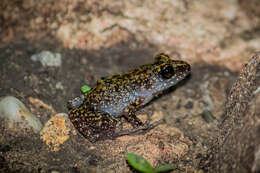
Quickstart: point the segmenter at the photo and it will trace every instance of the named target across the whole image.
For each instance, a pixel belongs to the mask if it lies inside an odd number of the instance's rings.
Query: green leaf
[[[155,168],[153,169],[154,173],[163,172],[175,169],[178,167],[174,164],[168,164],[166,165],[161,166],[157,168]]]
[[[141,156],[137,155],[133,153],[127,153],[126,156],[127,159],[129,164],[134,168],[139,171],[143,172],[144,173],[152,173],[154,172],[152,167],[150,163],[145,159]]]
[[[91,90],[91,87],[87,86],[88,85],[84,85],[81,87],[81,91],[83,95],[84,94]]]

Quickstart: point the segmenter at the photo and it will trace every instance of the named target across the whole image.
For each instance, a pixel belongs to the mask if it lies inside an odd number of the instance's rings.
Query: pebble
[[[43,66],[47,66],[60,67],[62,63],[61,54],[59,53],[55,53],[48,51],[43,51],[38,54],[33,55],[31,56],[31,60],[36,61],[40,61]]]
[[[32,128],[35,133],[37,133],[41,130],[42,126],[42,124],[38,118],[28,110],[22,102],[16,98],[12,96],[7,96],[0,99],[0,117],[1,117],[7,120],[7,124],[10,129],[30,128]]]
[[[57,82],[55,86],[56,88],[56,89],[60,90],[64,90],[64,86],[63,86],[62,82]]]
[[[204,120],[208,123],[212,122],[217,118],[215,118],[210,110],[204,109],[206,110],[202,110],[204,111],[200,114]]]
[[[55,152],[60,150],[61,149],[61,145],[70,138],[70,134],[71,130],[72,127],[69,119],[67,114],[65,113],[59,113],[49,119],[45,124],[43,128],[40,133],[40,137],[42,141],[44,141],[51,151]]]

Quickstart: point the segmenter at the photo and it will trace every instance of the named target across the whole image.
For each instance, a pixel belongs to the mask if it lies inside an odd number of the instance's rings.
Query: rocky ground
[[[171,172],[188,172],[205,171],[203,167],[199,164],[218,137],[220,131],[218,124],[223,121],[229,91],[238,74],[255,52],[260,50],[260,5],[258,0],[214,0],[210,1],[204,0],[195,1],[183,0],[120,1],[110,0],[103,1],[83,0],[72,1],[66,0],[41,0],[35,1],[31,0],[15,1],[2,0],[0,7],[0,94],[2,100],[6,96],[13,96],[19,99],[28,109],[22,108],[26,115],[37,117],[41,123],[39,132],[36,128],[31,129],[26,125],[13,122],[1,115],[0,147],[0,172],[131,172],[135,171],[126,163],[125,153],[131,152],[141,155],[151,162],[154,167],[168,163],[174,163],[179,167]],[[165,124],[160,125],[144,135],[134,136],[123,136],[113,140],[108,140],[91,143],[79,134],[73,127],[66,115],[67,111],[66,105],[68,100],[79,95],[81,86],[85,84],[92,86],[101,77],[127,71],[140,65],[152,63],[154,55],[160,52],[168,53],[173,59],[181,59],[190,63],[192,67],[192,73],[189,78],[163,95],[157,98],[144,108],[142,112],[153,112],[153,121],[162,118],[166,120]],[[3,116],[6,106],[2,106],[2,112],[0,102],[0,112]],[[139,117],[144,120],[145,116],[141,113]],[[47,61],[38,57],[48,57]]]

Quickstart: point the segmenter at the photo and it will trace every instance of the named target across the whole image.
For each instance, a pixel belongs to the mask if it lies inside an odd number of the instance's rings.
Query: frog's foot
[[[145,122],[143,123],[137,116],[136,118],[135,111],[136,113],[135,107],[133,107],[129,106],[126,110],[124,114],[123,114],[125,119],[134,127],[132,129],[126,130],[116,131],[115,135],[116,134],[118,136],[134,134],[142,134],[150,130],[160,124],[164,122],[164,120],[162,119],[151,124],[150,123],[152,115],[152,112],[150,111],[147,113],[146,114],[147,118]]]
[[[151,124],[146,125],[145,123],[145,128],[143,128],[135,132],[134,133],[138,135],[144,134],[145,133],[149,131],[160,124],[164,123],[165,121],[166,120],[163,119],[159,120],[155,122],[154,122]]]
[[[155,127],[160,124],[164,122],[164,119],[162,119],[152,123],[151,125],[150,123],[153,112],[151,111],[150,110],[147,114],[146,112],[147,118],[145,122],[139,131],[135,132],[137,134],[143,134]]]
[[[151,111],[147,112],[149,113],[145,113],[147,117],[145,122],[143,124],[140,119],[139,121],[139,118],[133,116],[131,117],[134,117],[134,120],[133,122],[130,121],[131,125],[132,124],[134,128],[139,129],[137,128],[147,131],[153,128],[163,122],[163,119],[162,119],[151,124],[150,125],[152,114],[154,113]],[[138,126],[134,126],[136,123],[133,123],[134,122],[135,122],[135,121],[140,122],[142,123],[138,124]]]
[[[148,111],[150,112],[146,113],[147,118],[144,124],[145,126],[149,127],[151,119],[153,112],[152,111]]]
[[[140,135],[145,133],[152,129],[158,125],[164,123],[164,119],[162,119],[157,121],[150,124],[149,125],[150,120],[146,120],[145,124],[142,125],[142,126],[131,128],[133,129],[124,130],[116,131],[114,135],[115,135],[115,137],[126,135]]]

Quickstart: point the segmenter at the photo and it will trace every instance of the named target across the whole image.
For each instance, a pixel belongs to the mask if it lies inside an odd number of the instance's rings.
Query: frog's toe
[[[141,126],[135,128],[135,127],[131,129],[116,131],[115,133],[115,137],[126,135],[140,135],[145,133],[152,129],[158,125],[162,123],[164,123],[164,119],[160,119],[162,120],[159,120],[151,124],[150,123],[149,124],[150,120],[148,120]]]
[[[151,124],[150,123],[147,129],[143,129],[145,130],[149,130],[159,125],[160,124],[164,123],[166,121],[163,119],[156,121]]]
[[[144,125],[148,127],[150,123],[151,119],[151,115],[148,114],[150,113],[146,114],[147,116],[147,118],[144,124]]]
[[[140,135],[145,133],[149,131],[154,128],[160,124],[164,123],[165,122],[164,119],[160,119],[162,120],[159,120],[155,122],[154,121],[151,125],[150,123],[148,124],[145,123],[145,125],[140,130],[135,133],[139,135]]]

